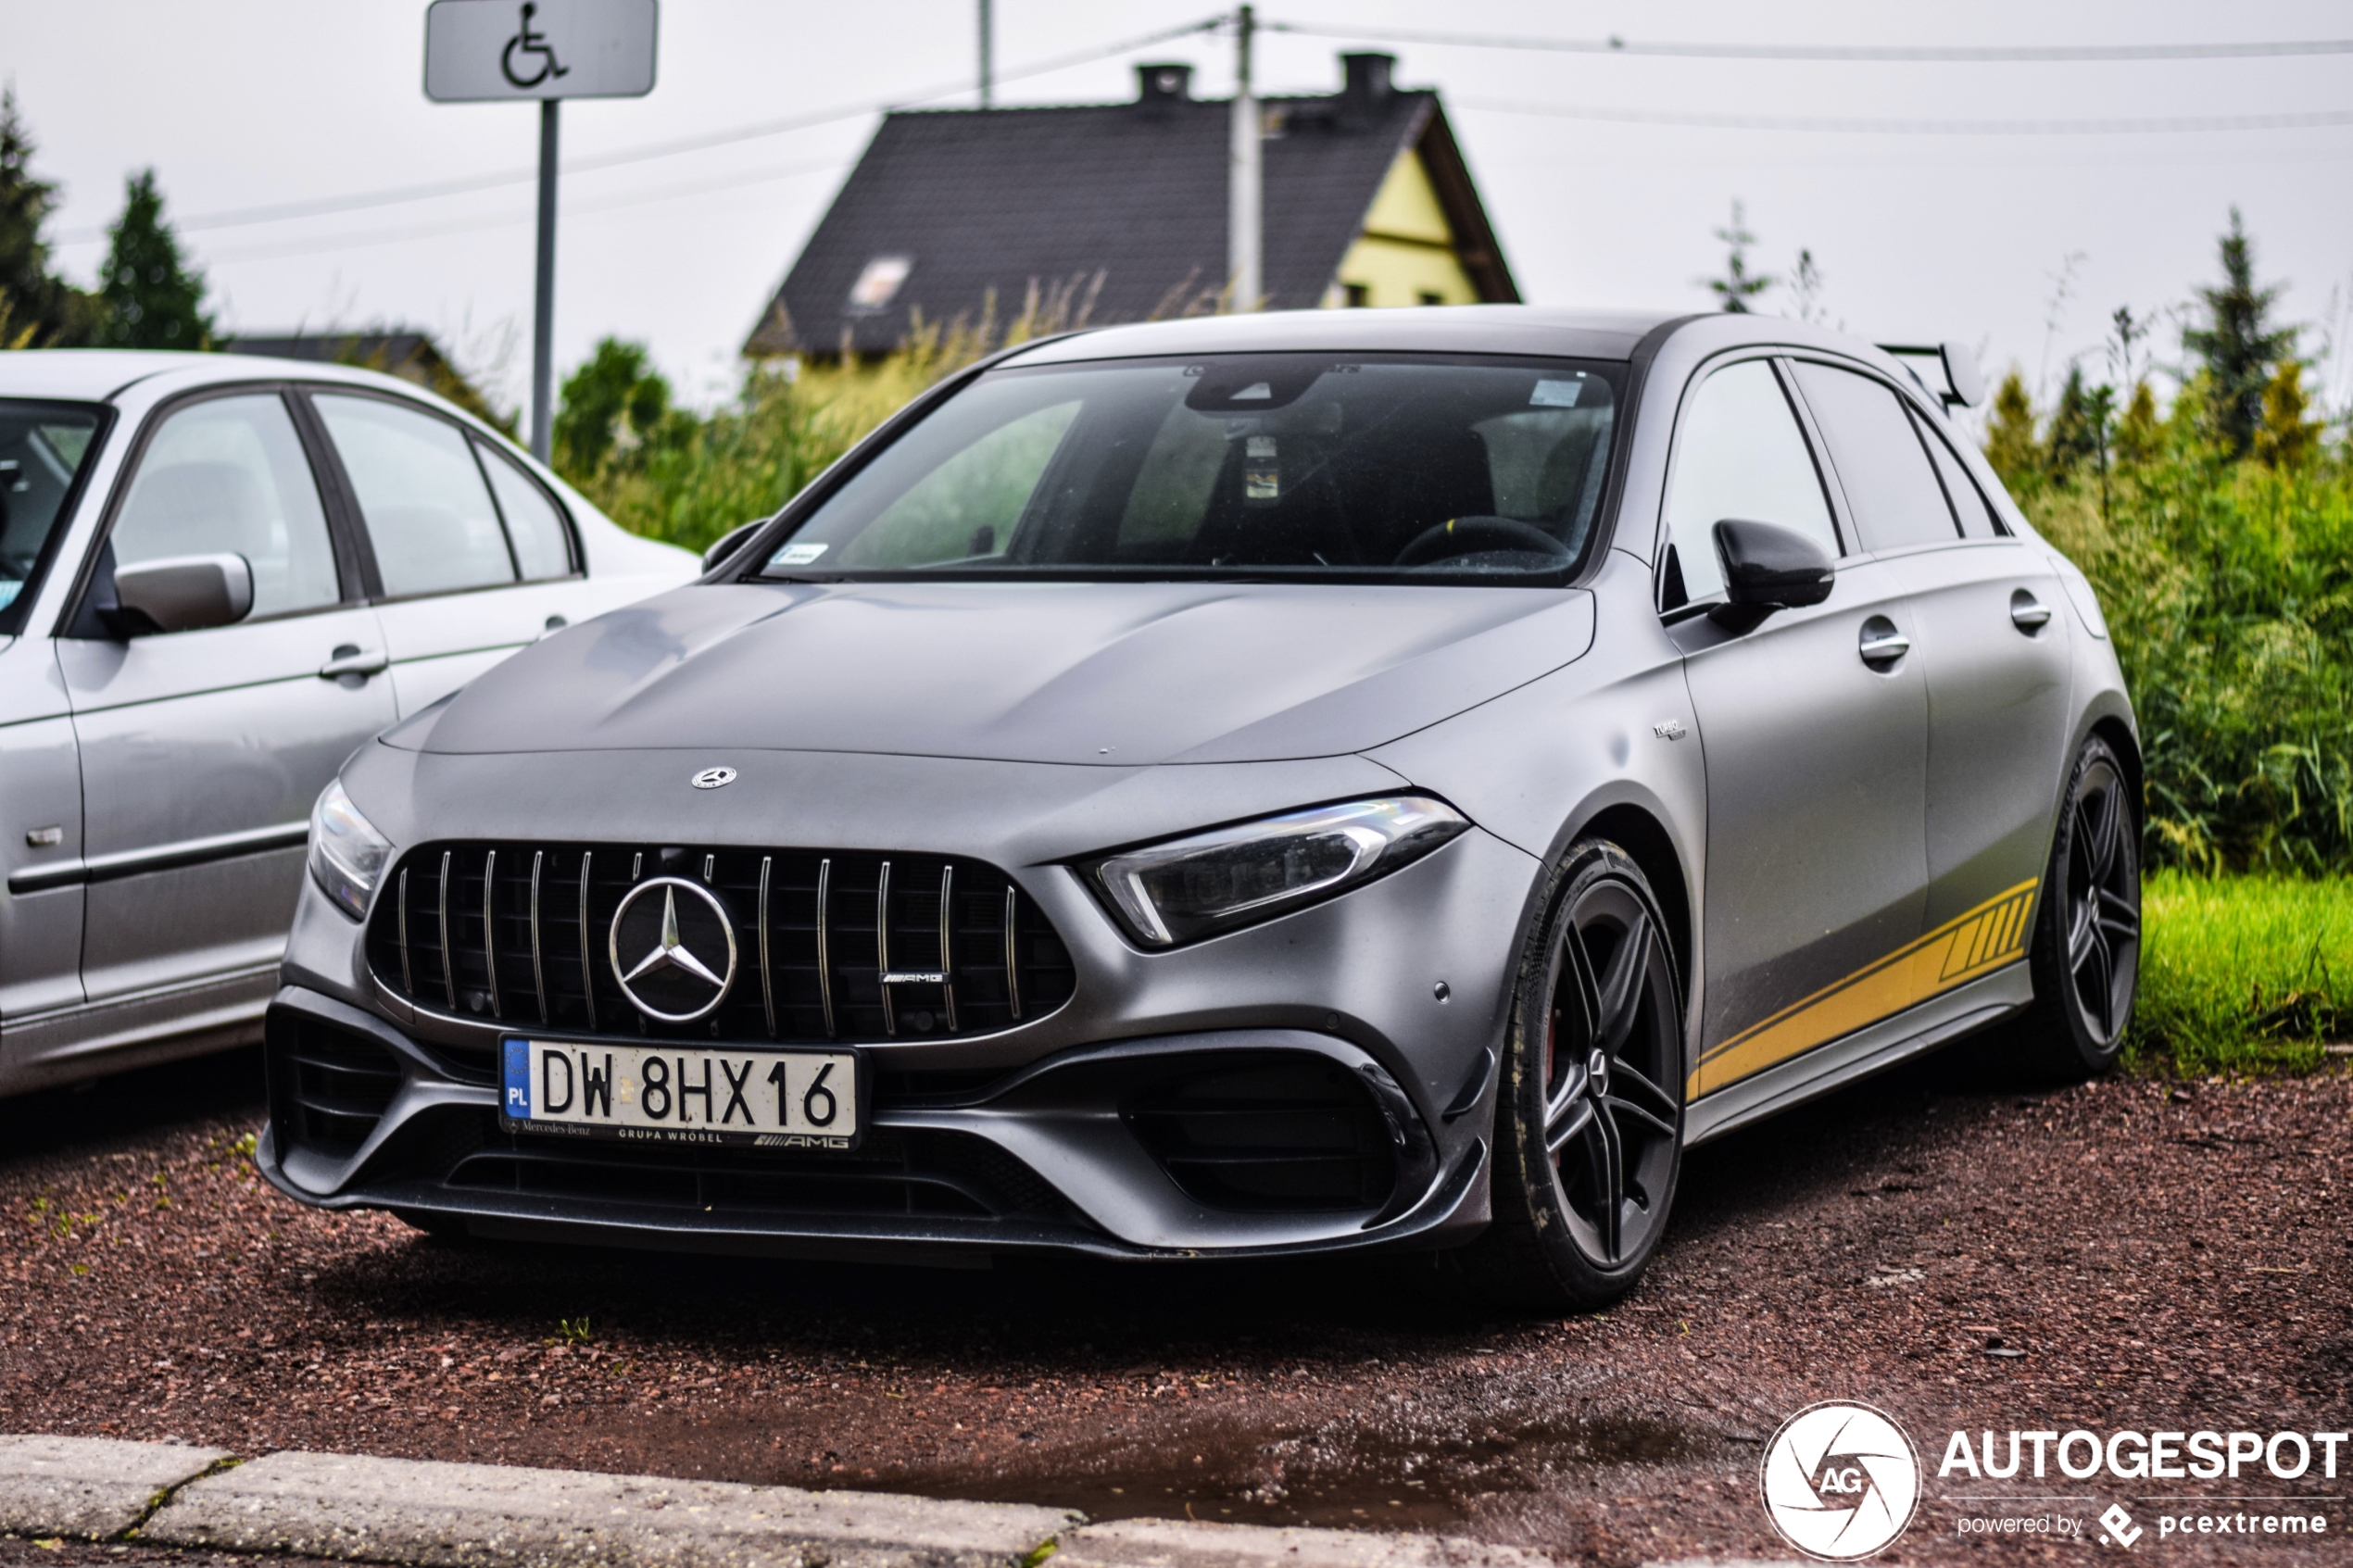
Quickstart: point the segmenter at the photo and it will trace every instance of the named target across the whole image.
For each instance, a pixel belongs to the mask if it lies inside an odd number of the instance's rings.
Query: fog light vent
[[[1122,1112],[1136,1135],[1186,1195],[1212,1208],[1251,1211],[1340,1211],[1379,1208],[1396,1185],[1396,1148],[1388,1124],[1359,1079],[1336,1062],[1307,1053],[1283,1052],[1202,1058],[1131,1097]]]

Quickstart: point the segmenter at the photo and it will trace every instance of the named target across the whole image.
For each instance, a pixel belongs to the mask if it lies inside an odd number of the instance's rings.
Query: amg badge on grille
[[[737,967],[737,945],[731,921],[716,896],[701,885],[680,878],[656,877],[638,884],[623,898],[610,928],[609,949],[612,971],[625,997],[649,1018],[667,1022],[689,1022],[714,1010],[728,993]]]

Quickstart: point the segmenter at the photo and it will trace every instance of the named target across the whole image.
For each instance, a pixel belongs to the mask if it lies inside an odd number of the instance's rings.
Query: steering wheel
[[[1562,542],[1531,524],[1499,516],[1466,516],[1432,527],[1416,535],[1399,552],[1392,564],[1403,568],[1452,558],[1495,551],[1540,554],[1566,563],[1571,553]]]

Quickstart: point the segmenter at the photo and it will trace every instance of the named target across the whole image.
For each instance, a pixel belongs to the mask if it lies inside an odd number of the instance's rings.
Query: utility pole
[[[552,427],[553,325],[555,283],[560,98],[550,97],[541,100],[537,204],[535,318],[533,357],[531,454],[545,464],[550,458]]]
[[[1237,16],[1237,88],[1232,106],[1229,161],[1229,257],[1230,309],[1237,312],[1256,312],[1263,295],[1262,263],[1262,141],[1259,107],[1252,87],[1252,52],[1254,28],[1253,6],[1244,3]]]
[[[991,0],[978,0],[978,86],[979,107],[984,110],[993,107],[993,34]]]

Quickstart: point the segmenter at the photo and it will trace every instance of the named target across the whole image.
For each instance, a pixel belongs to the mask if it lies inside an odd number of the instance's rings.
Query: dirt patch
[[[1374,1262],[1145,1268],[1075,1263],[954,1273],[433,1244],[382,1215],[320,1215],[268,1191],[239,1149],[259,1117],[257,1061],[239,1055],[0,1108],[0,1428],[179,1439],[254,1453],[290,1447],[1031,1501],[1120,1514],[1443,1529],[1614,1564],[1691,1553],[1784,1555],[1755,1498],[1760,1444],[1790,1412],[1819,1398],[1863,1398],[1896,1414],[1935,1461],[1956,1427],[2347,1429],[2353,1229],[2342,1200],[2353,1148],[2353,1085],[2343,1076],[2226,1086],[2112,1082],[2036,1097],[1970,1082],[1959,1060],[1896,1074],[1692,1156],[1674,1233],[1644,1288],[1605,1315],[1512,1323],[1448,1304],[1424,1265]],[[1957,1537],[1947,1494],[1980,1490],[1930,1476],[1929,1505],[1893,1559],[1956,1562],[2063,1549]],[[2174,1538],[2169,1561],[2288,1561],[2312,1546]],[[2312,1478],[2263,1490],[2320,1493],[2338,1532],[2353,1481]],[[2151,1489],[2106,1480],[2074,1488],[2105,1499]]]

